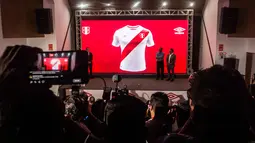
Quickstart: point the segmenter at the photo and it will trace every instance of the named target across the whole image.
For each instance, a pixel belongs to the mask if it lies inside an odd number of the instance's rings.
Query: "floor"
[[[174,81],[175,82],[171,82],[164,80],[156,80],[153,78],[125,78],[119,83],[119,87],[123,88],[126,85],[128,89],[133,90],[153,90],[172,91],[185,91],[189,88],[189,84],[187,79],[185,78],[179,78]],[[91,79],[91,81],[86,85],[86,89],[96,90],[97,89],[102,89],[104,86],[102,79]],[[116,87],[116,84],[113,83],[111,78],[105,78],[106,83],[108,87]]]

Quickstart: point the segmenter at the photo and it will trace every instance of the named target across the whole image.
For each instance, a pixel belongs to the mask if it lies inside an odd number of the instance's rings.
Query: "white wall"
[[[0,25],[0,56],[4,50],[5,50],[6,46],[19,44],[39,47],[46,51],[48,50],[48,46],[49,44],[53,44],[53,50],[61,50],[63,43],[68,24],[69,24],[70,17],[70,13],[68,4],[68,0],[44,0],[44,8],[51,8],[53,11],[54,34],[48,34],[41,38],[7,38],[3,39],[2,28],[2,24],[1,24]],[[65,50],[70,50],[71,48],[71,35],[70,30],[65,45]],[[0,12],[0,23],[1,23],[1,14]]]
[[[44,51],[48,51],[49,50],[48,47],[49,44],[53,44],[53,50],[57,50],[56,45],[56,35],[55,20],[56,22],[55,15],[55,8],[54,1],[52,0],[44,0],[43,2],[44,8],[48,8],[52,9],[53,19],[53,25],[54,33],[52,34],[46,34],[45,37],[39,38],[27,38],[27,45],[35,47],[39,47],[43,49]]]
[[[68,0],[54,0],[55,6],[55,22],[56,42],[57,50],[61,50],[61,49],[63,45],[64,40],[68,25],[69,25],[70,17],[70,11],[68,3]],[[66,42],[64,48],[64,50],[70,50],[71,48],[71,34],[70,29],[69,31]]]
[[[229,0],[207,0],[204,11],[203,15],[204,17],[205,23],[208,33],[209,39],[211,46],[214,60],[216,64],[223,64],[223,59],[220,58],[218,49],[220,44],[224,44],[224,52],[228,53],[226,54],[227,57],[232,54],[237,56],[236,57],[240,60],[239,63],[239,70],[241,74],[245,74],[246,58],[246,53],[248,52],[255,53],[255,38],[230,38],[226,35],[220,34],[218,31],[219,28],[221,8],[224,7],[228,7],[229,5]],[[200,55],[200,68],[206,68],[212,66],[209,50],[204,27],[202,26],[201,50]]]
[[[247,42],[248,46],[248,51],[246,52],[255,53],[255,38],[249,38]]]
[[[7,46],[19,44],[22,45],[22,44],[25,45],[27,41],[26,42],[26,38],[11,38],[3,39],[2,23],[1,12],[1,8],[0,11],[0,54],[1,56],[3,52]]]
[[[246,53],[248,49],[248,39],[242,38],[228,38],[226,35],[218,34],[218,43],[217,47],[219,44],[223,44],[224,46],[224,52],[228,53],[226,54],[227,57],[232,54],[232,55],[236,55],[236,58],[239,59],[239,69],[238,69],[241,74],[245,74],[246,58]],[[217,53],[216,59],[216,63],[219,64],[223,65],[223,59],[220,59]],[[218,51],[217,52],[218,54]]]
[[[200,58],[200,68],[207,68],[213,65],[211,61],[209,47],[207,39],[206,34],[205,28],[206,27],[208,33],[210,44],[212,50],[212,54],[215,62],[216,51],[217,35],[217,29],[218,9],[218,0],[207,0],[205,6],[203,15],[205,23],[205,27],[204,27],[203,23],[202,26],[202,34],[201,39]]]
[[[239,59],[239,69],[238,69],[241,74],[245,75],[246,59],[246,53],[248,52],[255,53],[255,38],[231,38],[226,35],[220,34],[218,31],[217,36],[217,46],[216,63],[219,64],[223,64],[223,59],[220,59],[218,50],[219,44],[223,44],[224,46],[224,52],[228,53],[227,54],[227,57],[232,54],[237,56],[235,57]],[[229,0],[220,0],[218,6],[218,26],[220,22],[220,18],[221,8],[224,7],[229,7]]]
[[[53,50],[55,50],[60,51],[62,48],[66,32],[71,17],[70,16],[70,11],[68,3],[68,0],[44,0],[44,8],[51,8],[53,12],[54,33],[52,34],[48,34],[43,38],[30,38],[27,40],[27,44],[31,46],[37,46],[42,48],[42,49],[47,51],[48,50],[48,46],[49,44],[53,44]],[[64,50],[70,50],[71,48],[71,34],[70,30],[69,30],[65,45]]]

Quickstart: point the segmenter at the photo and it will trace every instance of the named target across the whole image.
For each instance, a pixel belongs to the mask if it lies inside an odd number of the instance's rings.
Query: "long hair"
[[[105,108],[105,121],[108,127],[107,126],[106,138],[107,142],[114,143],[122,142],[123,143],[130,143],[128,142],[138,143],[145,142],[145,125],[146,105],[140,100],[134,97],[130,96],[120,95],[115,98],[115,99],[108,102]]]
[[[29,76],[29,71],[34,70],[36,67],[36,63],[38,59],[38,53],[42,51],[40,48],[32,47],[21,45],[17,45],[15,46],[10,46],[6,48],[3,54],[0,59],[0,89],[12,87],[16,85],[17,86],[27,84],[24,82],[28,82]]]
[[[64,111],[63,105],[54,94],[47,88],[45,88],[45,85],[30,85],[29,80],[29,72],[37,69],[38,53],[43,51],[41,49],[27,46],[15,45],[17,46],[13,46],[7,47],[0,59],[0,130],[0,134],[1,142],[7,143],[12,142],[32,142],[36,139],[40,138],[40,142],[62,142],[63,137]]]

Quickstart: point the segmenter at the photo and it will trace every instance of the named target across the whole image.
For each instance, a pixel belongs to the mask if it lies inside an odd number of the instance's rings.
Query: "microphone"
[[[112,81],[115,83],[119,83],[122,79],[120,75],[115,74],[115,75],[112,76]]]

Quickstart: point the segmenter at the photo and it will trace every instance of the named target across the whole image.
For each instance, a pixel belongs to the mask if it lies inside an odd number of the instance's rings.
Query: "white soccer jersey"
[[[52,59],[50,63],[51,63],[52,67],[52,70],[59,70],[59,66],[61,65],[61,61],[58,59]]]
[[[122,59],[121,60],[120,69],[124,71],[134,72],[138,72],[146,70],[145,52],[146,46],[150,47],[154,46],[154,42],[152,34],[150,30],[146,29],[141,26],[129,26],[129,25],[119,29],[114,33],[112,45],[116,47],[120,47],[121,49],[121,55]]]

